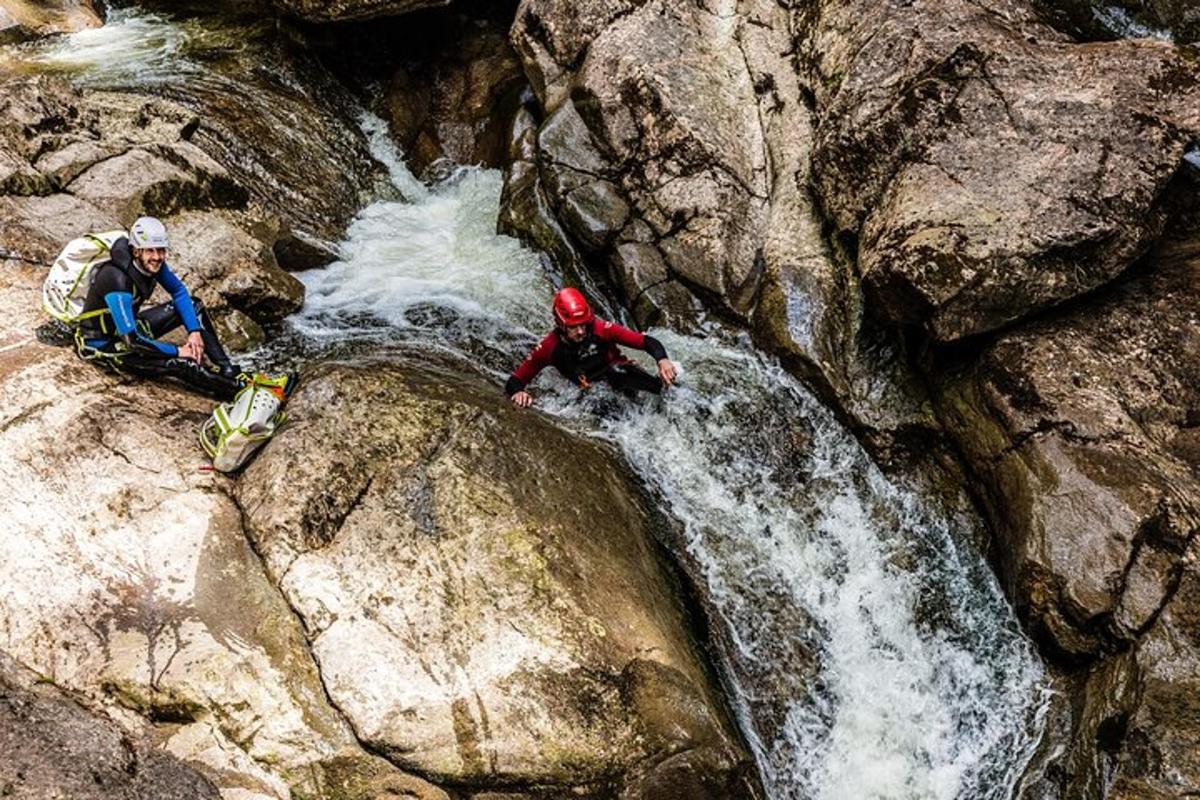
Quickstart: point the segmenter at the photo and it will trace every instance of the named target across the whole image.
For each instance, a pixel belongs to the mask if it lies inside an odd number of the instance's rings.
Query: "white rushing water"
[[[103,27],[78,32],[66,37],[33,43],[21,61],[70,74],[79,85],[102,88],[137,87],[152,88],[205,75],[202,66],[186,54],[189,48],[204,50],[207,42],[214,43],[213,31],[198,22],[174,23],[158,15],[131,7],[111,10]]]
[[[681,369],[681,385],[664,397],[625,402],[601,389],[582,395],[549,371],[532,386],[539,408],[578,430],[613,441],[681,528],[685,565],[711,601],[714,633],[739,722],[755,753],[771,798],[997,800],[1009,799],[1040,734],[1046,691],[1042,668],[980,556],[962,543],[966,538],[919,497],[892,484],[802,385],[738,336],[683,337],[656,330]],[[351,352],[399,341],[464,356],[491,373],[499,384],[550,323],[548,308],[554,285],[536,256],[511,239],[494,234],[502,179],[496,172],[468,168],[430,189],[409,175],[378,119],[367,117],[362,125],[403,200],[377,202],[363,209],[346,234],[340,262],[300,276],[308,289],[305,309],[291,321],[294,345],[303,353]],[[204,30],[119,11],[112,26],[71,37],[50,56],[97,85],[156,84],[198,64],[184,61],[183,45],[203,47]]]
[[[1040,666],[984,564],[921,499],[888,483],[855,441],[797,381],[741,340],[683,337],[657,330],[682,372],[682,385],[664,397],[621,403],[604,388],[582,397],[549,371],[532,386],[541,409],[619,445],[636,471],[683,526],[688,558],[715,604],[737,711],[774,798],[1008,798],[1036,742],[1046,690]],[[365,208],[348,232],[341,263],[301,275],[309,294],[295,327],[312,340],[342,340],[350,333],[397,337],[465,354],[492,367],[498,384],[550,322],[551,283],[534,255],[494,232],[501,178],[495,171],[463,170],[450,181],[418,195],[376,121],[367,120],[377,156],[388,165],[409,202],[381,202]]]
[[[1148,26],[1136,20],[1128,10],[1118,5],[1112,4],[1097,4],[1092,9],[1093,18],[1114,35],[1123,38],[1152,38],[1164,41],[1173,41],[1173,37],[1170,31]]]

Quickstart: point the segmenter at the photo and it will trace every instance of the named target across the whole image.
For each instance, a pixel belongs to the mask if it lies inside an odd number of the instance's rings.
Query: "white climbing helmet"
[[[130,230],[130,242],[133,248],[169,248],[169,242],[165,226],[159,219],[151,217],[141,217],[135,221]]]

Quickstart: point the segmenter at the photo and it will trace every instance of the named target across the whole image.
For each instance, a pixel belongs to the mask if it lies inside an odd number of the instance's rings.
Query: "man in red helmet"
[[[657,339],[596,317],[583,295],[575,288],[566,288],[556,294],[553,303],[556,328],[545,336],[508,379],[504,390],[516,406],[527,407],[533,403],[533,397],[524,389],[544,367],[553,366],[568,380],[583,388],[588,388],[592,383],[603,380],[622,393],[632,396],[638,391],[648,391],[656,394],[675,381],[676,371],[663,346]],[[657,377],[643,370],[623,355],[618,344],[642,350],[650,354],[657,362]]]

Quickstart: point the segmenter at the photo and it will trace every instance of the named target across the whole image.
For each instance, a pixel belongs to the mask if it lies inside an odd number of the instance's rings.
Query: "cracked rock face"
[[[1193,213],[1172,221],[1173,235],[1151,253],[1137,275],[1104,296],[999,338],[973,363],[939,375],[941,414],[970,464],[998,538],[996,550],[1013,604],[1050,653],[1073,664],[1091,664],[1073,731],[1073,766],[1051,768],[1048,782],[1083,793],[1048,796],[1095,796],[1114,774],[1110,798],[1181,796],[1200,787],[1193,695],[1200,658],[1194,639],[1200,492],[1200,308],[1194,288],[1200,277],[1200,246]]]
[[[1005,572],[1028,616],[1065,652],[1083,656],[1123,647],[1149,627],[1178,582],[1182,556],[1200,523],[1200,461],[1194,443],[1200,419],[1200,327],[1200,305],[1193,289],[1200,276],[1200,242],[1192,235],[1166,242],[1151,255],[1143,273],[1103,299],[997,339],[976,363],[944,381],[941,397],[947,421],[988,490],[986,496],[1001,539]]]
[[[123,800],[137,796],[162,800],[216,800],[221,796],[213,784],[170,754],[154,749],[151,742],[133,740],[115,722],[80,706],[65,693],[0,653],[0,753],[0,794],[13,800],[43,800],[47,798],[71,798],[75,800]]]
[[[1190,142],[1200,131],[1200,77],[1193,54],[1165,43],[1146,40],[1077,44],[1033,20],[1031,9],[1013,1],[987,8],[970,2],[904,3],[826,2],[809,12],[804,51],[821,120],[814,153],[813,183],[837,228],[859,237],[859,268],[874,312],[893,322],[920,324],[937,341],[952,341],[995,329],[1109,282],[1146,249],[1163,227],[1162,197]]]
[[[1200,549],[1194,539],[1184,560],[1185,565],[1172,595],[1155,622],[1138,646],[1136,656],[1140,680],[1138,701],[1127,718],[1126,745],[1118,757],[1115,778],[1110,796],[1114,800],[1134,800],[1147,797],[1179,797],[1196,792],[1200,785],[1200,731],[1195,723],[1200,713],[1200,675],[1195,667],[1200,661],[1200,639],[1195,621],[1200,617],[1200,571],[1197,566]]]
[[[600,263],[607,262],[615,284],[627,283],[631,296],[652,283],[661,284],[651,298],[656,307],[670,303],[677,315],[690,316],[693,310],[666,295],[671,280],[711,296],[736,314],[748,313],[763,270],[761,248],[771,213],[768,200],[772,179],[760,116],[760,95],[743,39],[748,22],[717,3],[603,2],[568,3],[557,0],[526,0],[519,8],[512,35],[544,110],[537,161],[542,181],[564,225]],[[763,2],[765,15],[780,11]]]
[[[649,520],[615,462],[601,448],[520,411],[461,375],[382,364],[326,368],[309,377],[288,406],[295,422],[245,471],[238,496],[260,553],[304,623],[331,700],[344,713],[359,738],[400,766],[430,779],[477,787],[506,785],[568,791],[625,791],[629,797],[674,797],[660,787],[674,783],[686,797],[751,796],[742,776],[746,757],[731,737],[686,630],[686,620],[648,535]]]

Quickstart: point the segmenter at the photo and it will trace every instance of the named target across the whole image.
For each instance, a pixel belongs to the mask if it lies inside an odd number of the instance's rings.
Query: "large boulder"
[[[1030,7],[1011,1],[993,9],[966,2],[835,2],[810,10],[802,49],[820,121],[813,161],[813,185],[836,228],[858,238],[858,266],[875,313],[892,322],[921,325],[935,340],[950,341],[993,330],[1105,284],[1126,269],[1160,234],[1164,193],[1192,140],[1200,135],[1200,77],[1188,52],[1164,42],[1146,40],[1077,44],[1036,20]]]
[[[360,739],[407,770],[456,785],[509,785],[511,791],[598,792],[632,798],[752,796],[747,756],[736,742],[687,628],[688,621],[649,530],[653,523],[616,461],[604,448],[512,408],[493,388],[481,389],[455,365],[428,372],[385,363],[324,368],[308,378],[289,406],[295,422],[246,470],[237,495],[257,549],[305,625],[332,701],[344,712]]]
[[[300,624],[246,542],[243,519],[227,479],[202,470],[205,459],[196,439],[197,426],[210,414],[213,403],[167,385],[121,379],[77,359],[68,347],[48,346],[39,305],[44,268],[9,260],[0,276],[0,532],[5,557],[0,565],[0,649],[48,681],[106,709],[136,740],[146,739],[190,764],[227,795],[243,800],[287,800],[293,791],[322,797],[371,798],[368,788],[409,787],[423,800],[445,800],[444,793],[363,750],[339,712],[330,704]],[[360,792],[331,793],[342,784],[360,786]]]
[[[1193,287],[1200,276],[1200,244],[1193,212],[1172,221],[1172,235],[1151,253],[1134,278],[1078,307],[1005,334],[966,361],[934,369],[939,411],[968,464],[993,527],[1001,576],[1019,613],[1046,653],[1074,674],[1072,709],[1059,741],[1070,741],[1059,761],[1046,769],[1036,797],[1182,797],[1200,785],[1200,764],[1195,760],[1196,716],[1191,703],[1200,657],[1186,620],[1195,619],[1196,549],[1200,542],[1200,354],[1199,307]]]
[[[1,649],[56,684],[105,705],[134,734],[153,737],[163,749],[187,761],[221,789],[246,799],[288,798],[292,789],[319,793],[346,775],[375,776],[382,762],[362,749],[337,711],[329,705],[299,624],[245,543],[240,512],[220,479],[198,470],[204,459],[194,438],[197,425],[209,414],[211,403],[167,387],[145,383],[124,384],[73,357],[68,350],[48,347],[7,329],[0,373],[4,394],[0,471],[4,484],[0,532],[4,545]],[[35,287],[6,287],[3,300],[36,299]]]
[[[661,291],[672,280],[716,299],[722,307],[744,316],[749,310],[762,275],[761,248],[770,216],[770,196],[774,175],[770,175],[762,114],[774,101],[769,91],[756,92],[753,57],[774,58],[779,53],[744,55],[741,45],[747,19],[737,15],[732,21],[706,5],[660,2],[524,0],[511,33],[545,113],[538,140],[540,176],[563,224],[601,264],[606,264],[615,284],[633,284],[630,298],[653,284]],[[772,4],[758,3],[754,6],[767,20],[784,15],[778,31],[786,30],[786,14]],[[675,313],[690,316],[686,305]]]

